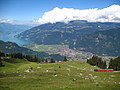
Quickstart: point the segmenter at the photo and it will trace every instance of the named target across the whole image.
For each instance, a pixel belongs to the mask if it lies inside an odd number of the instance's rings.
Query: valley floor
[[[76,61],[67,62],[55,63],[41,64],[25,61],[17,60],[17,62],[16,63],[12,63],[4,62],[5,66],[6,67],[0,67],[0,90],[120,90],[120,72],[105,73],[95,72],[94,73],[94,69],[98,67],[95,67],[91,66],[84,62]]]

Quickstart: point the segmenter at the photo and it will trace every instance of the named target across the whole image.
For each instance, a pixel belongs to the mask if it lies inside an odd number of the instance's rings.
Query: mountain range
[[[16,36],[18,38],[26,40],[31,41],[36,44],[54,45],[58,44],[59,45],[69,45],[69,47],[73,49],[85,51],[95,53],[93,54],[106,55],[111,55],[113,56],[120,55],[120,49],[119,47],[120,43],[120,39],[119,35],[120,31],[120,23],[106,22],[89,22],[82,20],[76,20],[66,23],[62,22],[50,23],[40,25],[32,28],[23,32]]]
[[[33,26],[21,25],[14,24],[6,23],[0,23],[0,32],[3,34],[9,34],[14,33],[18,32],[16,33],[24,31],[31,28]]]

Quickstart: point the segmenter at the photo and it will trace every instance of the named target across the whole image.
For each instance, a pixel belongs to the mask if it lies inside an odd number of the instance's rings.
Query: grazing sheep
[[[39,65],[37,68],[41,68]]]
[[[21,74],[18,76],[23,76]]]
[[[85,78],[85,80],[88,80],[90,78]]]
[[[72,81],[76,81],[76,79],[74,77]]]
[[[56,75],[58,74],[54,75],[55,77],[59,75]]]
[[[68,68],[67,69],[70,73],[70,68]]]
[[[81,76],[84,74],[80,73],[80,77]]]
[[[80,77],[83,78],[85,77]]]
[[[90,74],[88,75],[92,77],[94,75]]]
[[[47,69],[46,72],[49,72]]]
[[[23,72],[30,72],[30,70],[28,69]]]
[[[57,77],[59,75],[55,74],[54,73],[53,77]]]
[[[69,72],[67,75],[70,76]]]

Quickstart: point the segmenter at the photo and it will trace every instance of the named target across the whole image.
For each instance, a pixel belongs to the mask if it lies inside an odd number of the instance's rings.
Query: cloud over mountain
[[[111,6],[110,6],[106,8],[100,9],[96,8],[92,9],[86,9],[82,10],[70,8],[62,8],[62,9],[57,7],[50,11],[44,13],[42,17],[40,18],[39,18],[38,22],[41,24],[48,23],[63,22],[67,22],[73,20],[86,20],[90,22],[120,22],[120,5],[113,5]]]

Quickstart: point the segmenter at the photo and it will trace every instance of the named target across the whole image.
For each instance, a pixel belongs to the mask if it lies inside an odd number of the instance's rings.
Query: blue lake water
[[[0,35],[0,40],[5,41],[5,42],[8,41],[13,42],[19,45],[20,46],[26,45],[30,44],[30,42],[16,38],[15,35],[18,35],[16,34],[12,33],[14,34],[9,34],[5,35],[7,34]]]

